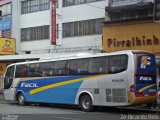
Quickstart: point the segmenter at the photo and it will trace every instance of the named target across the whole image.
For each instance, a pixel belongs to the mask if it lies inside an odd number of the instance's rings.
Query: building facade
[[[12,7],[11,0],[1,0],[0,3],[0,36],[3,37],[11,37],[12,22]]]
[[[155,21],[154,20],[154,0],[109,0],[109,4],[105,7],[106,14],[103,31],[103,48],[104,52],[113,52],[123,50],[144,50],[149,51],[155,54],[156,56],[157,67],[159,82],[160,80],[160,23]]]
[[[156,55],[160,55],[160,38],[159,34],[160,28],[160,24],[155,22],[153,19],[154,7],[154,1],[152,0],[109,0],[109,4],[106,8],[106,15],[108,19],[105,20],[105,22],[103,32],[103,45],[104,51],[108,52],[119,51],[119,50],[138,49],[150,51],[156,54]]]
[[[1,0],[0,2],[2,14],[2,19],[5,17],[9,19],[1,20],[0,25],[4,20],[8,27],[0,26],[1,33],[1,37],[5,36],[15,38],[16,40],[16,54],[35,53],[45,53],[58,51],[61,52],[69,50],[88,49],[96,48],[98,49],[102,49],[102,31],[103,23],[105,16],[105,6],[108,2],[105,0],[57,0],[56,11],[56,33],[57,31],[56,37],[57,37],[56,41],[56,45],[52,45],[51,40],[51,26],[52,22],[51,15],[52,9],[51,0]],[[9,21],[9,25],[7,22],[5,21]]]
[[[94,49],[102,49],[102,31],[103,23],[105,15],[105,10],[106,0],[57,0],[56,11],[56,19],[52,17],[54,17],[52,12],[55,8],[51,2],[55,0],[0,0],[0,37],[10,38],[14,38],[16,41],[16,55],[6,55],[0,56],[0,68],[1,66],[0,75],[0,93],[3,83],[1,75],[5,72],[7,65],[16,62],[21,62],[27,60],[37,60],[40,58],[50,58],[62,55],[67,55],[64,53],[81,52],[86,51]],[[56,26],[56,39],[55,44],[52,44],[52,38],[54,33],[52,31],[53,25]],[[57,22],[54,25],[53,20]]]

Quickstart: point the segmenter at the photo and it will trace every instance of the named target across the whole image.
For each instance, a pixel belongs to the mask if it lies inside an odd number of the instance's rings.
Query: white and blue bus
[[[66,57],[61,58],[35,61],[19,63],[12,64],[8,66],[7,70],[4,77],[4,94],[6,100],[16,100],[21,105],[28,103],[50,103],[63,104],[80,105],[81,109],[85,111],[92,111],[94,106],[124,106],[142,104],[148,104],[152,103],[156,101],[157,86],[156,73],[156,64],[155,57],[152,53],[144,51],[118,51],[120,52],[108,53],[104,53],[85,55],[81,56],[77,55]]]

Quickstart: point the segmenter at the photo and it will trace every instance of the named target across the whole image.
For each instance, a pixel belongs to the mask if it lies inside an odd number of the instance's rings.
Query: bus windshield
[[[13,81],[14,73],[14,66],[12,66],[8,68],[5,75],[4,80],[4,89],[9,89],[11,86]]]

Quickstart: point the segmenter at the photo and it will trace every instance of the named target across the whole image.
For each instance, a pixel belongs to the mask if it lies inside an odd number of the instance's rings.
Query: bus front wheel
[[[90,96],[88,95],[83,95],[80,99],[80,106],[83,111],[88,112],[92,111],[93,109],[92,100]]]
[[[23,94],[24,93],[19,93],[17,98],[19,105],[25,105],[25,98]]]

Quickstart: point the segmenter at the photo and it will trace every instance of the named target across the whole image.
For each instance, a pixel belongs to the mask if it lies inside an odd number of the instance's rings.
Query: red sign
[[[52,4],[51,13],[51,43],[54,45],[56,45],[56,4],[57,0],[51,0]]]

